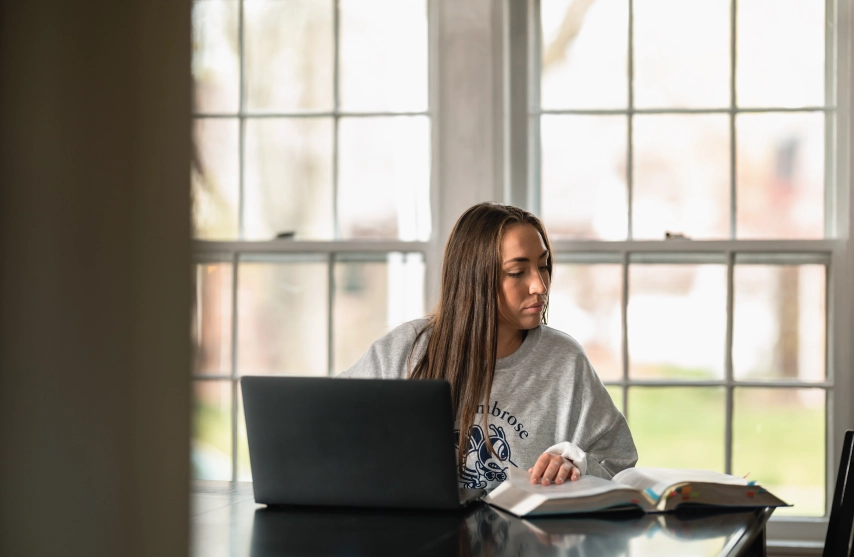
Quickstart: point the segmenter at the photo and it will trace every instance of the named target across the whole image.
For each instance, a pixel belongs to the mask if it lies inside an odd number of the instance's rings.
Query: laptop
[[[454,419],[449,382],[441,380],[395,380],[244,376],[241,382],[255,500],[260,504],[410,509],[450,510],[464,507],[484,494],[483,490],[462,489],[458,487],[454,438]]]

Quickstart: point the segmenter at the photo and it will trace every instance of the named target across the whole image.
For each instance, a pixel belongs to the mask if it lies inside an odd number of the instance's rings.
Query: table
[[[195,481],[191,492],[191,555],[199,557],[263,557],[292,555],[309,556],[400,556],[411,555],[444,557],[593,555],[597,556],[732,555],[765,555],[764,525],[774,509],[766,508],[735,512],[699,512],[677,515],[645,515],[634,513],[611,513],[607,515],[521,519],[481,503],[459,512],[377,511],[346,509],[321,509],[306,507],[270,508],[255,503],[251,483]]]

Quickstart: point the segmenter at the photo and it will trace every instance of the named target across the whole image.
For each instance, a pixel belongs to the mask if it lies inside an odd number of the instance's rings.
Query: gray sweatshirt
[[[479,405],[467,453],[466,464],[459,478],[461,487],[492,489],[507,477],[508,465],[528,470],[543,452],[562,455],[573,462],[582,472],[609,479],[618,472],[635,464],[638,454],[624,416],[618,411],[579,344],[570,336],[544,325],[529,330],[520,348],[507,357],[497,360],[494,379],[488,405]],[[340,376],[355,378],[405,378],[424,352],[429,331],[420,338],[409,363],[407,359],[418,331],[426,327],[427,319],[419,319],[399,326],[375,342],[357,362]],[[498,457],[491,454],[485,441],[488,436]],[[486,428],[483,423],[483,413],[487,416]]]

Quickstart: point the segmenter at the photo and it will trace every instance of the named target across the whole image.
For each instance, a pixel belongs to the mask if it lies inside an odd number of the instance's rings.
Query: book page
[[[515,487],[528,493],[537,495],[549,500],[553,499],[586,498],[614,491],[630,490],[635,491],[630,487],[590,475],[581,476],[577,481],[567,481],[560,485],[553,484],[546,486],[539,484],[531,484],[527,471],[518,468],[510,467],[509,471],[508,482]]]
[[[614,481],[634,487],[651,496],[659,497],[666,492],[669,488],[679,484],[692,483],[712,483],[730,485],[748,485],[748,481],[744,479],[722,473],[704,470],[689,469],[643,468],[636,467],[623,470],[614,476]]]
[[[635,488],[593,476],[583,476],[575,481],[569,481],[559,485],[554,484],[546,486],[530,483],[528,472],[511,467],[508,471],[508,478],[484,498],[485,502],[507,511],[517,516],[599,512],[637,508],[649,512],[654,510],[654,502]]]

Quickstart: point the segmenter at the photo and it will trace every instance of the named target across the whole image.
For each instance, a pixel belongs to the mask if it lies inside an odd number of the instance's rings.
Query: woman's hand
[[[545,486],[550,485],[552,483],[559,485],[568,479],[571,481],[577,480],[581,475],[580,470],[570,461],[562,456],[543,453],[538,459],[533,467],[529,469],[530,481],[535,484],[540,483]]]

